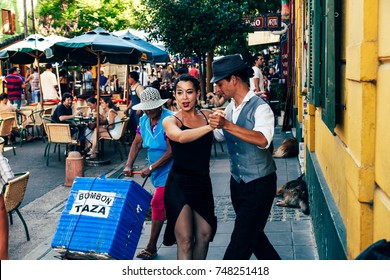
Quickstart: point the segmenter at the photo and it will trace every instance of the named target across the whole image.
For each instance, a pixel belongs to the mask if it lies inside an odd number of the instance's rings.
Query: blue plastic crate
[[[74,182],[66,205],[60,218],[52,243],[52,248],[69,258],[84,259],[133,259],[134,254],[140,237],[145,217],[148,211],[152,195],[135,182],[131,180],[113,179],[106,179],[104,176],[100,178],[85,178],[77,177]]]

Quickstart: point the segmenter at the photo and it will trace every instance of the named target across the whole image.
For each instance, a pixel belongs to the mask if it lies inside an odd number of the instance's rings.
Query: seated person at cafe
[[[0,95],[0,114],[4,112],[15,112],[21,115],[22,116],[25,121],[27,117],[22,111],[21,111],[14,106],[8,103],[8,95],[7,93],[3,93],[1,94]]]
[[[96,116],[97,110],[97,99],[94,97],[89,97],[87,100],[87,104],[90,109],[88,115],[90,117]],[[91,122],[87,124],[87,127],[85,133],[85,137],[88,142],[91,143],[91,139],[93,134],[93,132],[96,126],[96,122]]]
[[[4,93],[0,94],[0,119],[7,116],[3,116],[3,113],[9,113],[16,112],[16,116],[19,121],[19,116],[23,117],[22,118],[22,126],[24,127],[28,124],[29,120],[25,114],[14,106],[9,103],[8,100],[8,95],[7,93]],[[14,127],[12,133],[11,137],[13,141],[15,136],[18,137],[20,136],[19,129]]]
[[[60,103],[55,110],[52,115],[52,122],[59,123],[65,123],[70,124],[71,134],[73,137],[78,131],[78,139],[80,142],[80,146],[81,150],[83,150],[85,145],[84,140],[85,136],[84,138],[85,125],[81,124],[77,125],[76,124],[74,120],[74,116],[72,111],[73,97],[70,93],[64,93],[62,97],[61,105]]]

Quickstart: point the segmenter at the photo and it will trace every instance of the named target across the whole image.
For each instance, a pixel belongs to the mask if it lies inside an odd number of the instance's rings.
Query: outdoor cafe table
[[[84,124],[88,125],[87,124],[95,121],[96,119],[95,117],[81,116],[74,116],[72,120],[73,121],[77,124]]]

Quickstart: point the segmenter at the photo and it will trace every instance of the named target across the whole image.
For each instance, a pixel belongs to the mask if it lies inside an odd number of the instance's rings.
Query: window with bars
[[[15,13],[12,13],[10,10],[4,9],[1,10],[2,20],[2,33],[11,35],[16,33],[16,26],[15,17]]]
[[[341,59],[340,61],[341,47],[340,41],[341,35],[341,6],[343,1],[333,0],[308,0],[307,7],[309,37],[308,54],[308,84],[309,90],[308,94],[310,103],[317,107],[322,107],[322,119],[332,133],[334,133],[334,129],[336,125],[340,109],[339,103],[341,87],[340,85]]]

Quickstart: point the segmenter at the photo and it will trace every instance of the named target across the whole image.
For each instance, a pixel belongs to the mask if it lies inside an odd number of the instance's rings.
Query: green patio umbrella
[[[114,34],[127,41],[133,43],[138,46],[143,48],[152,53],[152,62],[155,63],[165,63],[169,61],[169,53],[140,38],[133,34],[128,30],[123,30],[121,31],[114,32]],[[145,61],[148,62],[150,61]]]
[[[112,34],[102,28],[99,27],[95,29],[63,42],[55,43],[51,48],[55,58],[64,60],[69,64],[74,63],[86,65],[98,65],[98,57],[100,57],[100,64],[108,62],[114,64],[136,64],[141,60],[152,60],[152,53],[144,48],[133,43],[124,40],[115,35]]]
[[[55,58],[63,60],[67,63],[75,63],[87,65],[97,65],[97,69],[100,69],[102,63],[108,62],[114,64],[137,64],[142,59],[146,60],[152,57],[151,53],[145,49],[134,44],[126,41],[112,34],[100,27],[63,42],[59,42],[54,44],[51,49]],[[96,86],[97,100],[100,100],[100,87]],[[100,75],[97,73],[97,85],[100,85]],[[99,127],[99,110],[97,113],[97,127]],[[98,135],[95,136],[99,139]]]
[[[23,40],[13,44],[4,49],[0,53],[0,60],[8,60],[14,64],[31,64],[35,62],[39,65],[39,63],[55,62],[56,60],[53,56],[52,51],[50,48],[55,42],[67,40],[67,38],[58,36],[55,40],[54,37],[49,38],[38,34],[34,34],[27,37]],[[40,95],[41,105],[43,109],[43,99],[42,90],[40,90]],[[38,66],[39,82],[41,85],[40,76],[40,70]]]
[[[7,47],[0,52],[0,59],[4,60],[8,59],[11,63],[16,64],[30,64],[34,63],[36,58],[41,62],[47,62],[52,55],[50,52],[44,52],[54,44],[48,40],[43,36],[38,34],[34,34],[29,36],[23,40],[13,44]]]

